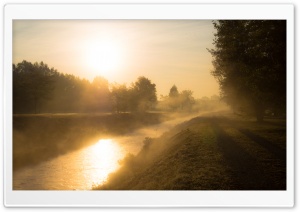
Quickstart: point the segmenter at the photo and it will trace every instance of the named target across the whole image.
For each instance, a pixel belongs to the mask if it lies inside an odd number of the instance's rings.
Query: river
[[[134,154],[138,153],[143,145],[143,141],[145,137],[157,137],[175,125],[191,118],[192,116],[179,118],[146,128],[140,129],[125,136],[119,137],[100,139],[90,146],[65,154],[31,167],[27,167],[14,171],[13,176],[13,189],[16,190],[90,190],[95,185],[103,184],[110,173],[118,169],[120,164],[117,162],[129,153]]]

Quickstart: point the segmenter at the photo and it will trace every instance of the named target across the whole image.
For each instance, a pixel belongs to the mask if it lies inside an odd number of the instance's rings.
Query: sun
[[[120,67],[121,59],[121,51],[120,47],[116,42],[105,40],[106,41],[96,42],[90,43],[90,45],[88,45],[87,52],[87,62],[89,66],[96,75],[109,76],[113,75],[118,68]]]

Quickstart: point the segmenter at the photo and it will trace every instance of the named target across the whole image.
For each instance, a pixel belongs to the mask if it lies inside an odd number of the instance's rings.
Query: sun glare
[[[95,145],[91,146],[91,150],[92,150],[91,154],[88,155],[86,160],[90,162],[89,163],[93,169],[93,174],[89,177],[91,182],[96,183],[100,183],[104,181],[107,177],[108,174],[113,171],[119,166],[118,161],[120,159],[123,157],[123,153],[121,149],[117,143],[110,139],[100,139]]]
[[[94,147],[94,151],[98,157],[97,159],[101,161],[104,160],[104,161],[106,160],[107,162],[107,158],[114,158],[116,153],[116,144],[113,143],[112,140],[108,139],[101,139]]]
[[[110,76],[115,72],[117,68],[119,68],[121,60],[121,52],[120,47],[117,43],[110,41],[101,41],[103,42],[99,42],[91,43],[89,46],[87,50],[87,62],[90,67],[95,73],[97,75],[101,75],[105,77]]]

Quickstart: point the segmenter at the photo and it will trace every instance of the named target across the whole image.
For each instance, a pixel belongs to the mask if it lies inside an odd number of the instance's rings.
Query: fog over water
[[[14,171],[13,184],[13,189],[16,190],[89,190],[95,185],[101,184],[107,179],[108,174],[118,169],[119,165],[118,161],[125,157],[127,153],[136,154],[142,148],[145,137],[158,137],[164,132],[176,125],[196,116],[195,114],[178,118],[145,128],[133,132],[121,137],[117,137],[101,139],[94,144],[85,148],[65,154],[31,167],[26,167]]]

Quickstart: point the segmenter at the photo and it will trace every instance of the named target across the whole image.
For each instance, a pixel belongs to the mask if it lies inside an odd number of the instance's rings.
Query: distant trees
[[[86,100],[82,97],[88,92],[90,86],[90,82],[86,80],[83,80],[78,77],[68,74],[64,74],[60,73],[55,76],[55,84],[53,93],[51,101],[46,102],[43,106],[43,112],[58,112],[62,113],[69,112],[85,112],[85,106],[90,104],[87,102],[83,102]]]
[[[111,99],[110,95],[109,84],[108,80],[103,77],[99,76],[96,76],[93,80],[91,85],[91,92],[90,90],[89,100],[93,103],[91,108],[87,109],[90,111],[110,111],[111,109],[111,104],[110,99]]]
[[[175,111],[179,109],[180,107],[180,102],[178,89],[176,85],[173,85],[170,89],[169,94],[166,98],[165,96],[165,101],[167,102],[167,106],[171,111]]]
[[[34,64],[26,61],[13,65],[12,69],[13,73],[13,113],[76,113],[85,112],[89,113],[100,112],[114,112],[118,113],[125,112],[146,112],[150,110],[157,110],[177,112],[193,112],[209,110],[220,104],[219,99],[201,99],[195,100],[192,90],[187,90],[179,91],[176,85],[171,86],[168,95],[162,97],[159,102],[157,98],[156,84],[151,82],[148,78],[141,76],[134,82],[129,85],[115,83],[111,84],[104,78],[100,76],[95,77],[92,82],[69,74],[62,74],[42,62]]]
[[[214,59],[213,61],[214,69],[211,73],[219,82],[223,99],[234,108],[255,113],[257,120],[262,122],[265,109],[270,109],[276,112],[280,111],[284,113],[286,101],[286,20],[221,20],[213,22],[216,31],[214,42],[215,48],[209,50]]]
[[[169,95],[167,96],[162,96],[162,107],[166,109],[167,110],[180,112],[179,111],[187,111],[191,112],[194,104],[195,104],[195,100],[192,94],[194,93],[190,90],[183,90],[180,94],[176,85],[174,85],[170,88]]]
[[[112,86],[111,93],[114,104],[114,109],[115,107],[116,112],[123,112],[127,111],[138,112],[144,112],[148,110],[154,109],[157,101],[156,89],[156,85],[147,78],[142,76],[138,78],[136,82],[132,83],[128,89],[125,84],[121,85],[115,84]]]
[[[68,112],[106,112],[110,111],[123,112],[144,112],[148,110],[154,109],[157,101],[156,90],[156,85],[147,78],[142,76],[138,78],[136,82],[132,83],[128,89],[125,84],[121,85],[115,83],[111,85],[106,79],[100,76],[95,77],[92,82],[69,74],[63,74],[58,72],[54,69],[49,67],[42,62],[33,64],[26,61],[17,64],[13,64],[12,68],[13,74],[13,113],[26,113],[55,112],[63,113]]]
[[[44,100],[51,98],[51,92],[53,91],[54,79],[57,72],[56,70],[52,68],[50,69],[47,65],[42,62],[33,64],[24,60],[23,62],[16,64],[18,65],[13,65],[13,95],[14,99],[13,106],[13,111],[16,112],[28,111],[29,110],[37,114],[39,108],[39,104]]]
[[[101,77],[96,77],[91,84],[88,80],[78,78],[69,74],[62,74],[51,68],[42,62],[33,64],[24,60],[21,63],[13,64],[13,113],[28,113],[51,112],[97,112],[110,111],[111,107],[109,85],[108,81]]]
[[[181,105],[181,110],[187,111],[191,111],[192,110],[192,106],[195,104],[195,100],[193,96],[192,97],[193,92],[190,90],[184,90],[180,93],[179,97]]]
[[[177,98],[179,95],[179,93],[176,85],[173,85],[170,90],[169,95],[170,98]]]
[[[117,113],[121,112],[125,112],[128,111],[129,107],[129,93],[128,89],[125,84],[120,85],[115,83],[115,84],[112,85],[111,92],[112,99],[114,107],[114,111],[118,112]]]
[[[129,97],[130,109],[133,111],[139,111],[141,112],[152,109],[154,108],[157,101],[156,90],[156,85],[153,83],[147,78],[142,76],[138,78],[136,82],[132,84],[130,89],[129,90],[130,95]]]

